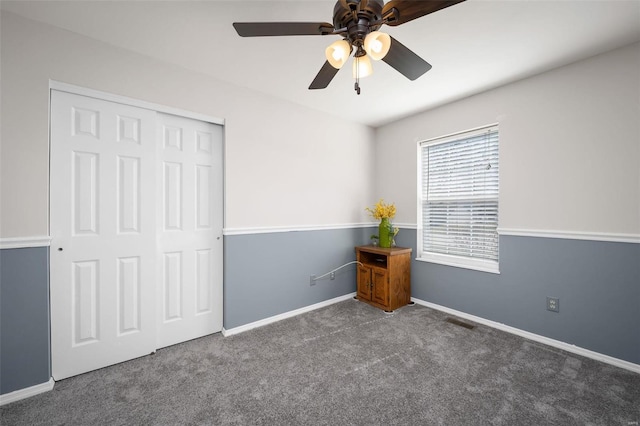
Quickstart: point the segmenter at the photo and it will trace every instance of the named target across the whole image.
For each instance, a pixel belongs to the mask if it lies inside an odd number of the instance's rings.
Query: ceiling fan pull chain
[[[357,95],[360,95],[361,90],[359,84],[359,79],[360,75],[359,70],[360,72],[359,62],[359,58],[358,56],[354,56],[355,65],[356,73],[355,79],[354,90],[356,91]]]

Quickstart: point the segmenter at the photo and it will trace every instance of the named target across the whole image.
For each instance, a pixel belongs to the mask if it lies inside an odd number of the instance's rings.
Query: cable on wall
[[[356,264],[363,265],[361,262],[357,261],[351,261],[332,270],[320,276],[311,275],[310,280],[310,285],[314,285],[316,280],[323,278],[330,275],[335,274],[335,272],[343,268],[352,264]]]

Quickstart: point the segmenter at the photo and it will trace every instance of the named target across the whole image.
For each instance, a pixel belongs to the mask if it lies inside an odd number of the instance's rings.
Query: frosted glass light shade
[[[363,78],[368,76],[372,74],[373,72],[372,64],[367,55],[359,57],[355,57],[353,63],[353,78]]]
[[[340,40],[333,43],[326,48],[325,52],[326,58],[329,62],[334,68],[339,69],[345,64],[348,59],[351,52],[351,47],[349,43],[345,40]]]
[[[389,35],[385,33],[377,31],[373,31],[366,36],[364,43],[364,48],[368,55],[374,60],[379,60],[384,58],[388,52],[390,48],[391,43],[391,39]]]

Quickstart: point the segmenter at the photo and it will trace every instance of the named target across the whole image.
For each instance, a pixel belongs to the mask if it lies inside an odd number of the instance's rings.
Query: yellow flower
[[[396,213],[396,208],[394,203],[389,204],[385,204],[383,199],[381,198],[376,204],[373,209],[368,207],[364,210],[368,211],[371,216],[375,219],[379,220],[384,218],[388,218],[390,219],[394,217]]]

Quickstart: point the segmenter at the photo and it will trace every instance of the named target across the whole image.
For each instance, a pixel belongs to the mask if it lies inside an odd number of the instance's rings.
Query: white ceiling
[[[2,9],[36,20],[44,22],[235,84],[246,87],[302,105],[375,127],[416,112],[421,111],[640,40],[640,0],[555,0],[470,0],[397,27],[382,28],[433,65],[433,69],[415,81],[410,81],[383,62],[374,62],[374,75],[361,80],[362,95],[356,96],[349,68],[341,70],[327,89],[311,91],[307,88],[323,64],[325,47],[339,38],[332,36],[240,38],[231,25],[236,21],[298,21],[331,22],[335,0],[243,1],[114,1],[4,1],[0,2]]]

